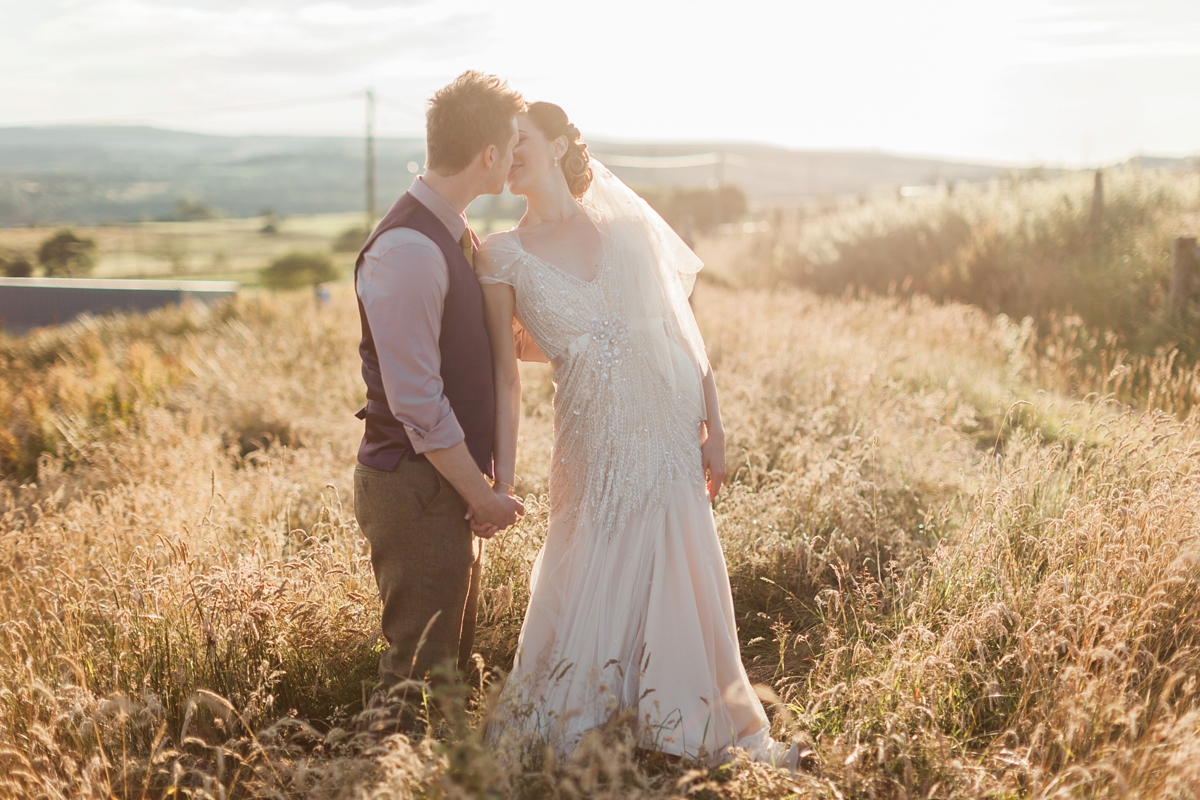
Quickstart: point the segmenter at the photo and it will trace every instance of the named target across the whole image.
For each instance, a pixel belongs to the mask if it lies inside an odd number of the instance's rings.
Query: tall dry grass
[[[963,302],[1015,320],[1031,319],[1030,355],[1043,382],[1065,392],[1109,394],[1143,408],[1185,413],[1200,400],[1200,299],[1177,312],[1169,307],[1172,238],[1200,233],[1200,175],[1129,169],[1104,171],[1103,213],[1093,215],[1091,175],[1067,176],[1053,180],[971,187],[934,197],[879,200],[788,221],[769,232],[703,241],[701,253],[725,282],[740,286],[797,285],[829,296],[866,291],[880,295],[923,296],[942,302]]]
[[[799,291],[737,291],[701,286],[696,305],[723,392],[732,480],[716,506],[749,673],[782,699],[770,709],[777,735],[810,740],[823,761],[819,772],[792,777],[742,759],[713,770],[639,754],[617,729],[597,738],[566,764],[539,751],[493,754],[481,743],[478,726],[486,689],[438,697],[428,736],[387,735],[362,706],[379,655],[378,602],[350,494],[360,396],[353,298],[343,286],[324,310],[305,297],[248,298],[212,314],[193,309],[86,322],[2,344],[0,435],[17,444],[0,504],[0,797],[788,797],[800,792],[824,797],[1196,796],[1198,783],[1196,677],[1194,424],[1077,403],[1043,386],[1027,351],[1029,330],[965,306],[895,298],[830,300]],[[480,686],[510,665],[528,592],[528,569],[545,532],[551,385],[544,367],[526,366],[519,489],[530,496],[527,518],[489,545],[477,643],[485,668],[471,679]]]

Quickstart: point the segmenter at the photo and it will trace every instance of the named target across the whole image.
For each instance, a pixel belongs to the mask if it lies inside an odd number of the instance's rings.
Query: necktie
[[[469,264],[474,268],[474,257],[472,237],[469,227],[464,229],[463,233],[459,241],[461,249]]]

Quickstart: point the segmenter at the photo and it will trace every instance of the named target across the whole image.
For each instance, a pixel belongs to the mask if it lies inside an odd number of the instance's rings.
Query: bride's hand
[[[726,476],[725,449],[725,437],[723,429],[719,425],[712,428],[705,425],[706,436],[701,446],[702,462],[705,475],[708,496],[710,500],[714,500],[721,488]]]

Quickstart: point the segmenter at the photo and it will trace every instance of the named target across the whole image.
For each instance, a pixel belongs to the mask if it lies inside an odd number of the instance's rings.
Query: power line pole
[[[375,92],[369,87],[365,92],[366,104],[365,174],[366,210],[366,229],[369,233],[374,227],[376,220],[375,151],[373,130],[375,119]]]

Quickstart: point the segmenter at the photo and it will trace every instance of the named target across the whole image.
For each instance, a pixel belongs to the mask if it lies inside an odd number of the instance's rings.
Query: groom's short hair
[[[505,146],[513,133],[512,119],[525,110],[526,103],[520,94],[499,77],[469,70],[435,93],[431,99],[426,115],[427,168],[445,176],[459,174],[487,145],[494,144],[500,147]]]

